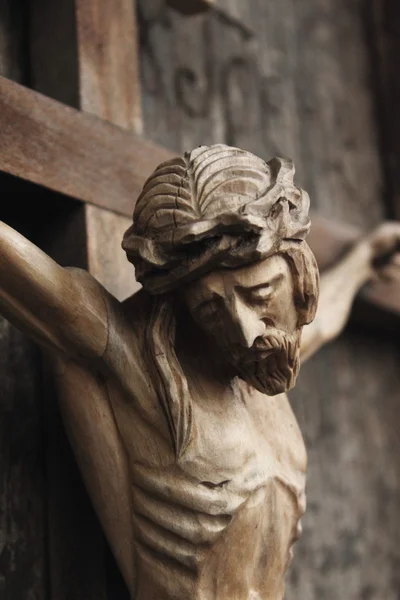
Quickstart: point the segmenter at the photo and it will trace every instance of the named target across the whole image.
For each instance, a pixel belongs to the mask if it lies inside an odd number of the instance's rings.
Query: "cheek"
[[[195,321],[203,331],[216,340],[219,345],[226,345],[228,342],[228,333],[230,329],[227,319],[227,315],[222,311],[211,310],[213,311],[205,311],[200,314],[195,313],[192,315]]]
[[[298,318],[297,310],[294,301],[293,294],[281,293],[276,296],[268,306],[268,312],[272,317],[277,328],[287,332],[291,333],[297,328]]]
[[[299,319],[298,312],[294,303],[294,299],[292,298],[290,303],[288,307],[287,308],[287,316],[288,328],[290,332],[294,331],[298,326],[298,321]]]

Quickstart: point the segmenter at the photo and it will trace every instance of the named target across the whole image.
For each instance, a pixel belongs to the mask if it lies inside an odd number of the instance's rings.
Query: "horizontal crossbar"
[[[80,200],[98,205],[126,215],[131,215],[135,201],[146,178],[159,163],[172,157],[174,153],[96,117],[73,109],[0,76],[0,170]]]

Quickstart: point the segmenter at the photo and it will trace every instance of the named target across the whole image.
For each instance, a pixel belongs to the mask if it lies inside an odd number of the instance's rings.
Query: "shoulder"
[[[105,310],[104,297],[104,293],[107,293],[101,284],[87,271],[83,269],[75,267],[65,267],[65,271],[69,276],[69,288],[72,294],[71,298],[81,299],[85,299],[87,304],[93,304],[93,307],[98,311]]]
[[[68,311],[68,323],[63,323],[64,346],[68,347],[73,344],[83,350],[82,356],[93,359],[99,359],[105,367],[110,369],[116,374],[124,364],[124,370],[130,368],[136,371],[140,367],[137,363],[138,356],[143,355],[148,318],[152,303],[150,298],[141,290],[123,302],[119,301],[109,292],[88,272],[82,269],[69,267],[65,269],[69,276],[67,295],[71,310]]]
[[[63,328],[65,335],[80,346],[86,349],[86,354],[90,357],[106,358],[111,352],[113,359],[130,348],[136,349],[145,318],[144,310],[148,304],[141,299],[142,294],[139,292],[122,303],[103,287],[90,273],[85,270],[68,266],[65,270],[68,275],[66,293],[70,307],[68,322]]]
[[[107,344],[109,322],[106,296],[106,292],[99,282],[85,270],[67,266],[64,270],[66,274],[63,289],[63,303],[64,309],[58,320],[59,336],[67,353],[76,358],[100,358],[104,352]]]

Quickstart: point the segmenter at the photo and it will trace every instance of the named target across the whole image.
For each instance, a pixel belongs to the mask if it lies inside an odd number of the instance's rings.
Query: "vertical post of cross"
[[[142,133],[143,127],[139,75],[137,33],[134,3],[130,0],[121,0],[111,3],[107,0],[39,0],[32,8],[31,23],[33,43],[32,62],[32,77],[34,86],[43,93],[137,134]],[[63,600],[84,595],[85,600],[105,600],[107,595],[104,571],[104,547],[99,526],[89,516],[90,510],[82,487],[74,491],[77,469],[65,464],[65,455],[71,455],[51,398],[47,401],[50,424],[48,463],[49,545],[51,590],[52,597]],[[120,300],[137,290],[132,266],[127,262],[120,246],[122,235],[131,222],[128,218],[89,204],[82,204],[74,210],[52,240],[48,240],[48,248],[61,263],[72,263],[86,269]],[[83,513],[88,516],[83,523],[78,514],[82,505],[87,506]],[[53,55],[59,57],[60,41],[63,46],[59,63],[54,66]],[[71,248],[78,244],[80,251],[71,256]],[[78,547],[83,538],[86,550],[83,554]],[[129,170],[129,164],[120,166]]]

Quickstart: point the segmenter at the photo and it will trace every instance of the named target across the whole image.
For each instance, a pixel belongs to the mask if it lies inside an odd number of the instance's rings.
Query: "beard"
[[[224,351],[225,358],[232,366],[240,378],[262,393],[272,396],[288,391],[294,387],[300,364],[300,345],[301,329],[296,330],[293,334],[274,329],[271,333],[256,339],[251,349],[230,345],[225,346]]]

